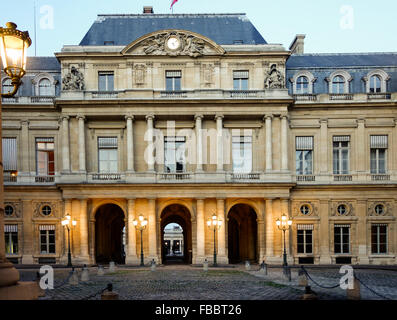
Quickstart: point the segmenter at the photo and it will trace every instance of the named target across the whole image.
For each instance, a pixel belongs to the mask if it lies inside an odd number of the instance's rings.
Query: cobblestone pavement
[[[283,278],[281,269],[271,268],[266,276],[260,271],[246,271],[243,267],[211,269],[207,272],[190,266],[160,266],[153,272],[148,268],[144,269],[134,268],[119,268],[113,273],[106,272],[105,276],[97,276],[97,268],[90,268],[90,279],[87,283],[80,281],[78,285],[62,284],[68,276],[69,270],[55,270],[55,290],[46,290],[46,296],[39,299],[48,300],[80,300],[85,299],[96,300],[100,299],[100,294],[94,295],[106,287],[107,283],[112,283],[114,291],[118,293],[120,299],[131,300],[294,300],[301,299],[304,289],[298,286],[298,277],[297,270],[293,269],[291,282]],[[359,270],[355,273],[359,279],[369,287],[379,293],[389,298],[397,300],[397,271],[367,270]],[[306,269],[315,281],[326,286],[338,284],[341,276],[338,269]],[[346,299],[346,292],[340,288],[332,289],[320,289],[309,280],[309,284],[321,300]],[[382,299],[362,286],[361,291],[362,299]],[[81,269],[78,269],[79,279],[81,276]],[[252,268],[258,269],[257,265]]]

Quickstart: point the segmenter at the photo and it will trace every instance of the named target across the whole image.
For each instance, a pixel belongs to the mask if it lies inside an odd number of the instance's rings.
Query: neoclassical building
[[[67,233],[60,221],[68,214],[78,223],[71,231],[73,263],[105,263],[112,260],[118,263],[139,264],[141,235],[132,222],[141,215],[149,221],[147,227],[142,233],[145,262],[155,259],[160,264],[166,259],[164,229],[169,223],[178,223],[183,229],[183,250],[187,263],[199,264],[213,258],[214,232],[206,224],[215,214],[223,223],[214,235],[219,263],[259,262],[282,263],[282,234],[275,222],[283,213],[293,218],[292,228],[286,233],[289,264],[397,264],[397,53],[329,54],[308,54],[304,52],[304,35],[297,35],[289,48],[267,42],[244,14],[154,14],[151,8],[146,8],[143,14],[119,15],[99,15],[79,45],[64,46],[54,57],[29,57],[27,73],[17,97],[3,99],[3,135],[2,142],[5,176],[5,240],[8,259],[16,263],[65,263],[67,258]],[[10,80],[3,74],[2,90],[9,90]]]

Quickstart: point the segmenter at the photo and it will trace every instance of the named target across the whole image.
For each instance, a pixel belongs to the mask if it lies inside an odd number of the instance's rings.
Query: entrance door
[[[257,262],[257,220],[256,222],[257,217],[255,212],[249,205],[243,204],[237,204],[230,209],[228,216],[228,257],[230,263],[238,263],[246,261]]]
[[[98,208],[96,215],[95,232],[95,238],[96,240],[95,245],[96,249],[95,254],[97,263],[101,263],[106,264],[112,261],[116,262],[118,264],[125,264],[125,254],[124,250],[125,242],[125,227],[123,210],[118,206],[114,204],[105,204]]]

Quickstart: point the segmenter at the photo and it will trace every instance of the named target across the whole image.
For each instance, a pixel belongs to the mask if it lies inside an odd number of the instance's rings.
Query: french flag
[[[171,6],[170,9],[172,9],[173,5],[179,0],[172,0]]]

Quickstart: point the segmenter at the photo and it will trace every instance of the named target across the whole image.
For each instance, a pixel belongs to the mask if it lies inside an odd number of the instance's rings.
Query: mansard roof
[[[101,46],[106,43],[117,46],[125,46],[146,34],[160,30],[169,29],[175,29],[191,31],[207,37],[219,45],[246,44],[268,44],[244,13],[236,14],[137,14],[115,15],[98,15],[98,17],[80,43],[83,47],[92,45]]]

